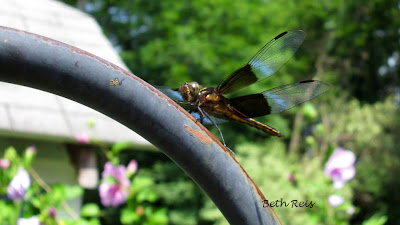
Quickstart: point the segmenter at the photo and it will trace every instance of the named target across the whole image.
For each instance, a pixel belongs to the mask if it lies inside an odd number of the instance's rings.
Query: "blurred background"
[[[400,0],[346,1],[338,0],[322,1],[308,0],[298,1],[274,0],[230,1],[226,0],[166,1],[142,0],[131,1],[99,0],[68,0],[60,1],[40,0],[34,6],[43,9],[50,2],[56,6],[78,11],[92,22],[96,21],[112,45],[112,50],[119,54],[113,62],[128,69],[150,84],[177,87],[187,81],[196,81],[205,86],[215,87],[232,72],[243,65],[266,43],[280,33],[287,30],[300,29],[307,33],[306,39],[293,58],[272,77],[245,89],[243,93],[255,93],[284,84],[311,79],[321,80],[334,85],[331,90],[319,97],[283,113],[257,119],[279,130],[285,135],[281,138],[271,137],[253,128],[237,123],[220,124],[227,145],[236,153],[236,157],[267,198],[273,201],[282,199],[288,202],[294,200],[315,202],[314,208],[278,207],[274,209],[283,224],[399,224],[400,200],[400,111]],[[31,144],[36,145],[37,160],[40,154],[40,143],[55,142],[68,148],[71,163],[79,175],[83,176],[82,168],[94,167],[92,177],[105,180],[105,176],[99,176],[106,161],[127,166],[133,157],[139,165],[132,176],[126,203],[108,204],[98,195],[97,180],[85,187],[79,182],[72,183],[82,188],[79,194],[81,203],[74,208],[77,216],[65,223],[95,224],[229,224],[211,201],[172,161],[138,137],[128,137],[124,140],[135,141],[135,145],[123,144],[122,140],[93,137],[89,130],[98,129],[98,133],[107,132],[99,128],[89,128],[88,141],[74,140],[81,130],[77,128],[74,134],[52,141],[51,135],[45,140],[18,135],[3,128],[0,144],[2,151],[13,145],[20,153]],[[96,31],[85,33],[86,27],[74,33],[74,45],[90,51],[101,37],[87,37]],[[84,166],[75,162],[82,158],[92,158],[96,163]],[[43,212],[35,205],[24,217]],[[69,25],[73,28],[81,26],[80,19]],[[0,17],[1,25],[15,27],[6,22]],[[219,138],[217,130],[209,125],[210,130]],[[104,58],[116,53],[97,54]],[[79,41],[87,38],[88,42],[78,46]],[[53,21],[44,18],[43,26]],[[35,15],[47,15],[34,9]],[[18,29],[27,30],[22,22]],[[63,20],[73,20],[68,15]]]

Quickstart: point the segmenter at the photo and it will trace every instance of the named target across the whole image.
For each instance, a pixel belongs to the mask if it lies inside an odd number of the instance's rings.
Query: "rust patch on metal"
[[[185,128],[190,134],[191,135],[195,137],[203,143],[208,145],[211,144],[211,140],[210,140],[209,136],[205,135],[201,132],[197,131],[186,125],[185,124]]]

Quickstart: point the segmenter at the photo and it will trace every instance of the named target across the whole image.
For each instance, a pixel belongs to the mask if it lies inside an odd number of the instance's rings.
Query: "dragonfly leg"
[[[188,110],[188,114],[189,112],[190,114],[194,112],[195,112],[195,110],[196,108],[194,103],[187,103],[187,105],[193,106]]]
[[[204,111],[199,107],[198,106],[198,110],[200,113],[202,118],[207,117],[213,124],[218,130],[220,134],[222,141],[225,147],[234,155],[236,154],[226,145],[224,138],[220,129],[212,118]]]
[[[200,116],[199,120],[201,124],[203,124],[203,120],[205,116],[206,117],[203,111],[203,109],[202,111],[200,107],[197,107],[199,112],[200,112]]]

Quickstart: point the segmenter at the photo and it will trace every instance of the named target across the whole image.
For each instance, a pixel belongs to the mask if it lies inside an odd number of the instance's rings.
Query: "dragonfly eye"
[[[198,86],[197,82],[189,82],[191,83],[186,82],[179,88],[180,94],[181,94],[184,101],[191,102],[195,101],[199,92],[199,84]]]
[[[189,89],[192,95],[198,95],[200,88],[198,83],[193,81],[193,82],[188,83]]]

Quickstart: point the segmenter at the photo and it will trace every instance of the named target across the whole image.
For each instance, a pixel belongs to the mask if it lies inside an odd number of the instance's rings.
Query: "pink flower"
[[[344,202],[345,199],[341,196],[337,195],[331,195],[328,200],[330,205],[334,207],[336,207],[340,205]]]
[[[40,221],[38,217],[36,216],[34,216],[30,218],[19,218],[17,222],[17,225],[40,225]]]
[[[54,218],[55,218],[57,211],[55,207],[53,206],[51,206],[48,211],[49,217]]]
[[[352,207],[349,207],[346,211],[347,214],[352,215],[354,214],[356,210],[355,207],[351,206]]]
[[[136,160],[131,160],[128,165],[127,167],[127,171],[128,175],[129,176],[133,175],[137,170],[138,168],[138,164]]]
[[[27,151],[27,154],[35,154],[36,152],[36,148],[33,144],[32,146],[29,146],[26,151]]]
[[[334,152],[333,152],[325,166],[324,172],[326,176],[332,179],[335,188],[338,189],[342,188],[347,181],[351,179],[355,176],[355,169],[354,164],[356,159],[355,155],[352,151],[341,148],[336,148]]]
[[[289,182],[293,184],[294,186],[296,184],[296,180],[293,173],[290,173],[288,176],[288,178]]]
[[[85,144],[90,142],[90,138],[89,137],[86,133],[84,133],[80,134],[80,135],[76,137],[76,140],[80,143],[81,143]]]
[[[127,197],[130,184],[130,180],[126,177],[126,168],[122,165],[114,166],[111,162],[107,162],[104,167],[104,171],[102,173],[102,182],[99,188],[100,195],[101,201],[104,206],[108,206],[117,207],[125,202]]]
[[[11,181],[8,186],[7,190],[7,194],[10,199],[16,200],[20,200],[24,199],[25,194],[30,185],[30,178],[28,173],[22,167],[18,169],[17,173]]]
[[[10,165],[10,161],[8,159],[0,158],[0,168],[3,169],[7,169]]]

